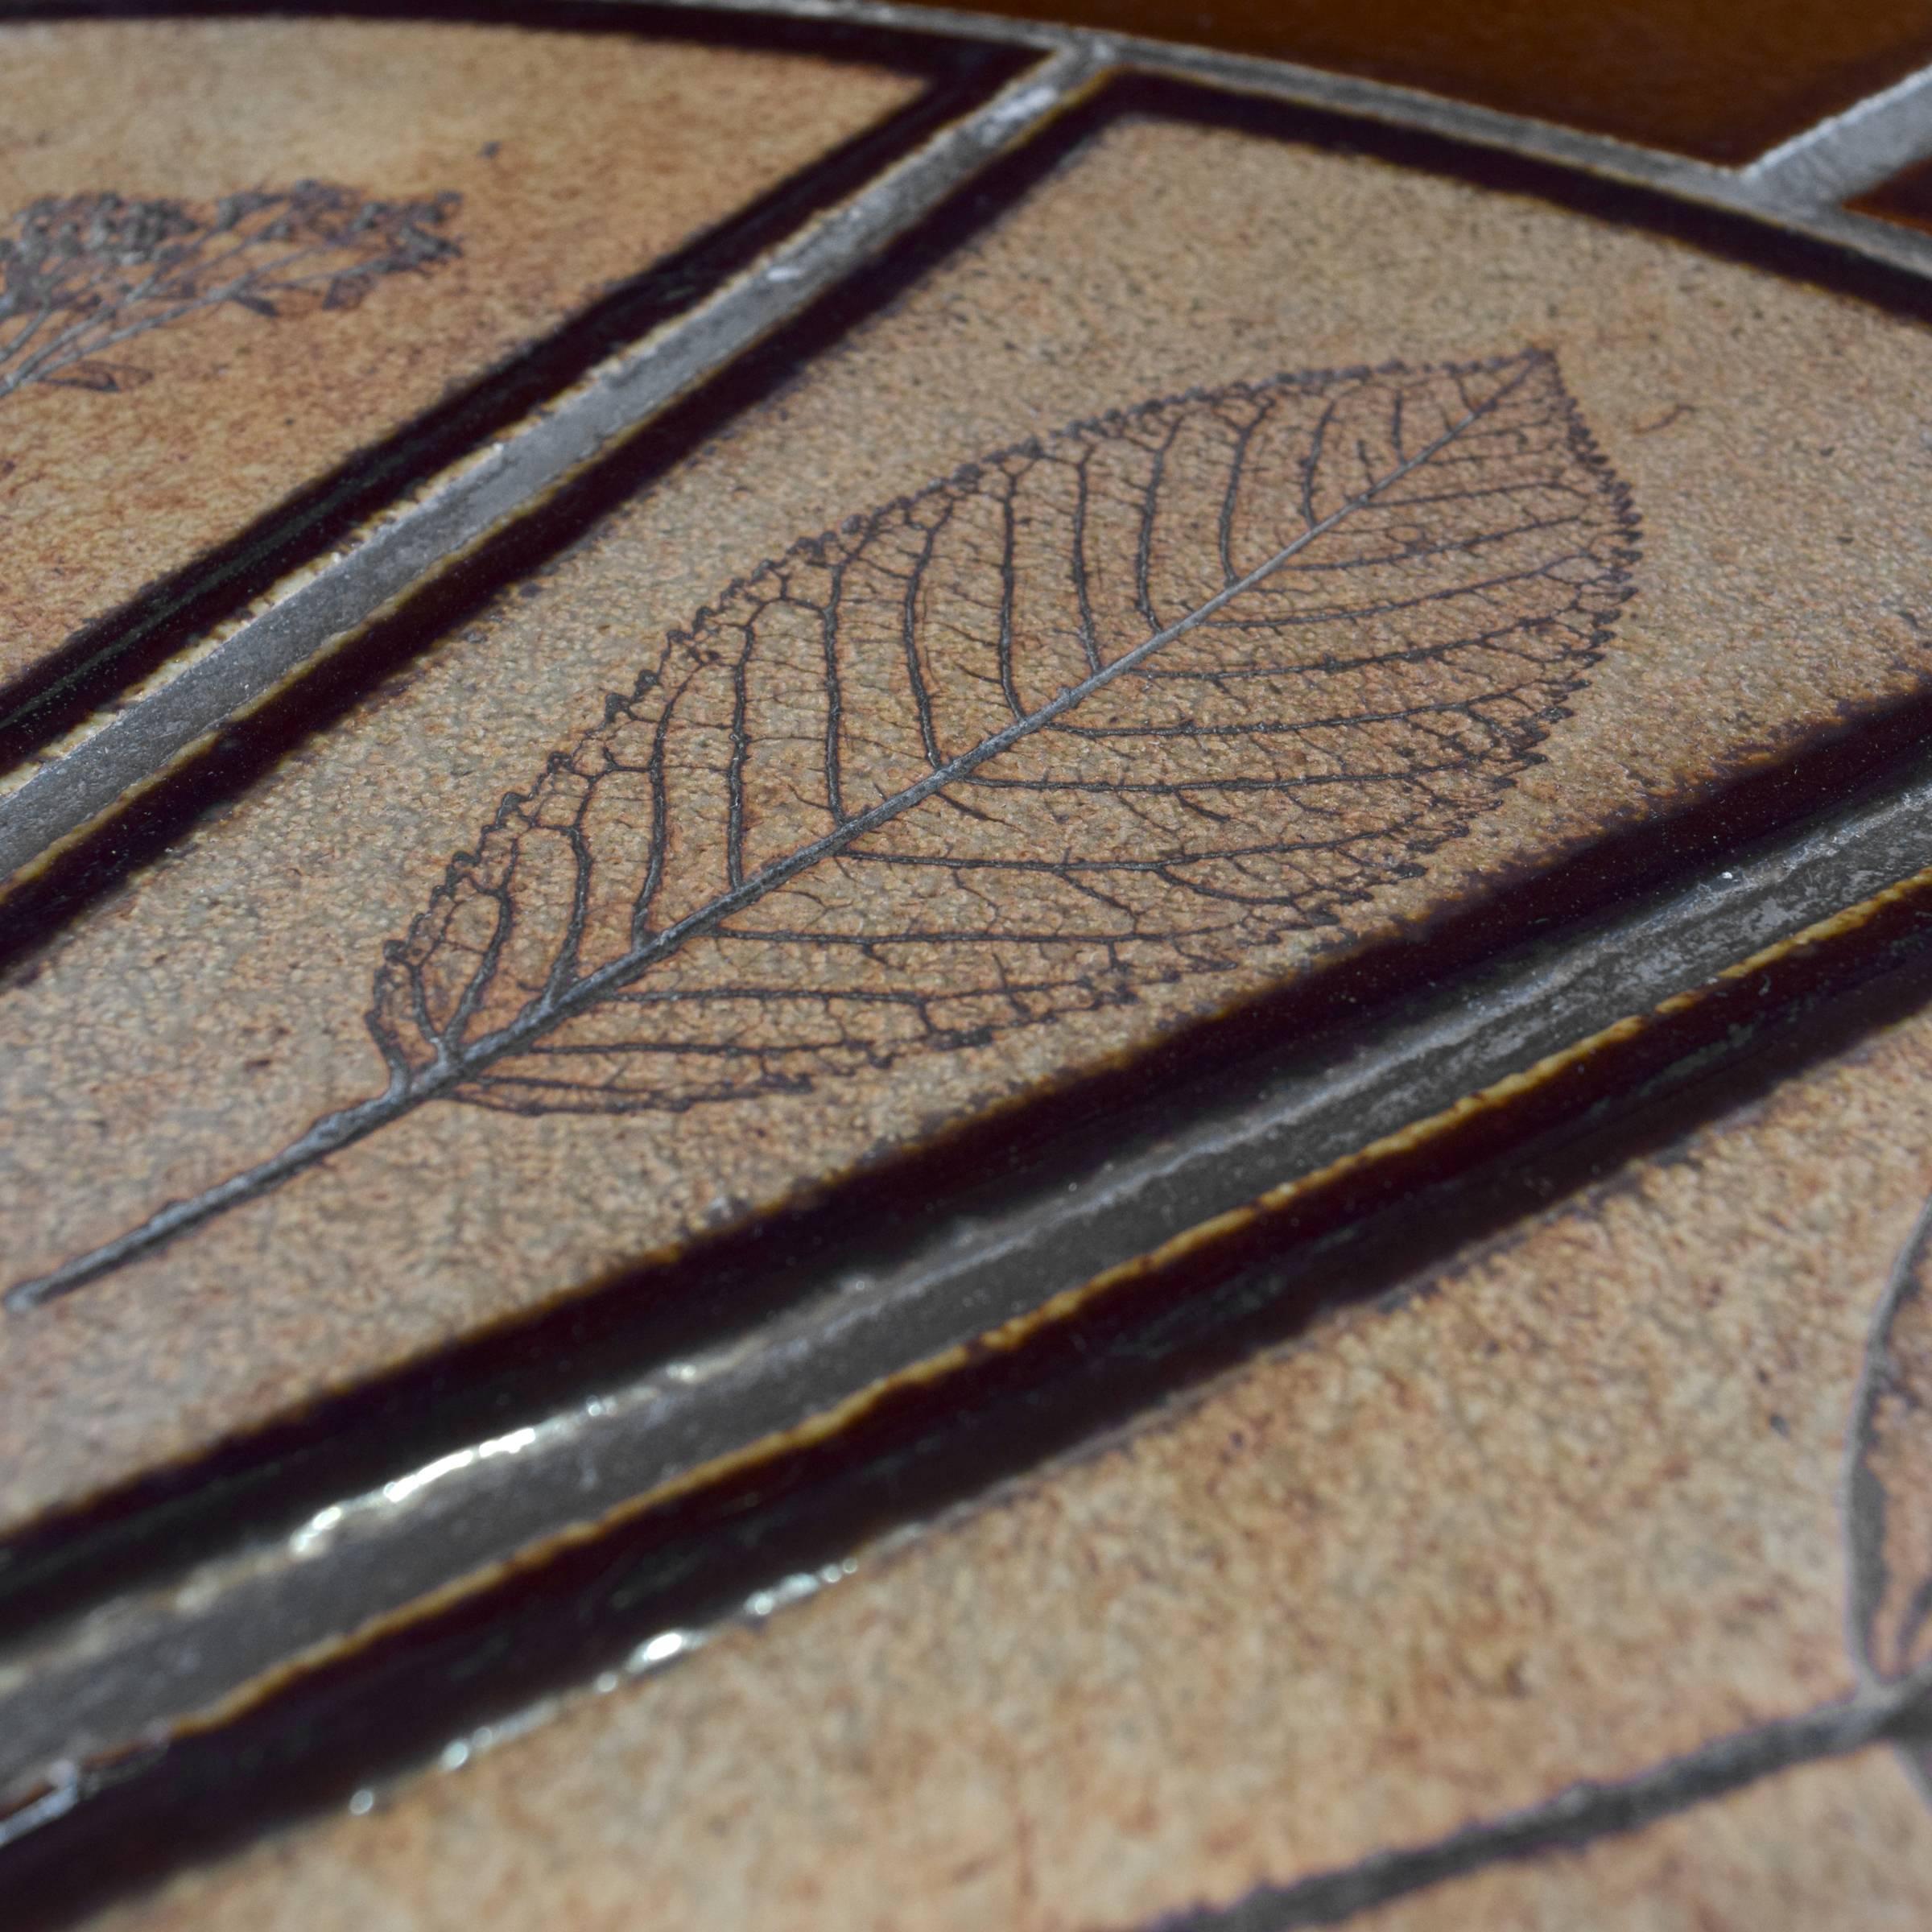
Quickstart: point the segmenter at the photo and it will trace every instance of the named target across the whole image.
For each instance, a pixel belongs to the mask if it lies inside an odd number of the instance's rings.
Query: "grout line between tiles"
[[[1257,1056],[1232,1091],[1201,1104],[1176,1086],[1150,1118],[1110,1121],[1108,1143],[1069,1177],[1055,1163],[1002,1199],[927,1212],[897,1251],[832,1257],[799,1272],[784,1307],[539,1411],[506,1416],[486,1438],[393,1467],[362,1490],[342,1492],[279,1534],[215,1552],[186,1575],[156,1579],[0,1654],[0,1788],[16,1788],[85,1736],[124,1736],[210,1705],[294,1655],[750,1450],[836,1414],[873,1389],[1088,1292],[1090,1284],[1274,1211],[1323,1174],[1400,1148],[1428,1124],[1553,1077],[1609,1038],[1814,935],[1856,927],[1843,908],[1872,906],[1932,874],[1932,771],[1922,767],[1884,790],[1556,937],[1536,941],[1407,999],[1327,1044]]]
[[[1676,1145],[1685,1112],[1674,1071],[1610,1051],[1608,1141],[1588,1127],[1581,1138],[1490,1147],[1473,1204],[1462,1162],[1397,1172],[1343,1207],[1297,1260],[1262,1248],[1235,1271],[1122,1284],[1141,1308],[1063,1324],[1022,1350],[997,1335],[929,1388],[912,1378],[816,1443],[807,1430],[776,1483],[753,1458],[709,1486],[672,1485],[661,1504],[551,1546],[357,1635],[333,1654],[295,1659],[218,1707],[115,1750],[52,1768],[41,1791],[27,1794],[19,1840],[0,1856],[0,1874],[35,1898],[126,1883],[101,1868],[128,1841],[178,1856],[175,1829],[245,1834],[320,1804],[371,1808],[393,1774],[462,1756],[540,1723],[587,1683],[593,1691],[672,1662],[733,1620],[763,1617],[845,1575],[855,1550],[862,1566],[921,1522],[936,1524],[1048,1458],[1093,1453],[1095,1424],[1110,1433],[1160,1399],[1307,1329],[1340,1298],[1364,1306],[1417,1281],[1447,1253],[1506,1231],[1641,1147]],[[1817,1063],[1925,1000],[1932,923],[1932,883],[1922,877],[1913,894],[1889,895],[1892,938],[1835,967],[1789,949],[1780,967],[1736,980],[1699,1034],[1743,1061],[1690,1101],[1695,1121],[1720,1119],[1757,1092],[1765,1055],[1739,1043],[1773,1018],[1773,1037],[1759,1042],[1781,1071]],[[1670,1101],[1632,1137],[1628,1101],[1634,1091]]]

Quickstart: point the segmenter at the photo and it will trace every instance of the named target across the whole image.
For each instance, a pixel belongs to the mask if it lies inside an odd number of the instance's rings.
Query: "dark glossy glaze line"
[[[399,1619],[311,1669],[277,1675],[216,1725],[130,1748],[85,1769],[62,1809],[0,1851],[0,1880],[23,1924],[52,1924],[277,1823],[343,1802],[356,1788],[427,1760],[448,1739],[590,1677],[658,1630],[704,1627],[733,1613],[757,1587],[842,1558],[868,1539],[983,1493],[989,1485],[1084,1446],[1262,1348],[1294,1339],[1335,1308],[1400,1291],[1431,1292],[1429,1268],[1656,1153],[1932,999],[1932,883],[1923,882],[1823,940],[1794,947],[1505,1101],[1485,1107],[1385,1158],[1347,1169],[1224,1241],[1203,1243],[1159,1267],[1127,1271],[1070,1314],[1041,1320],[880,1389],[832,1435],[794,1439],[526,1562],[415,1619]]]
[[[848,59],[921,76],[929,84],[916,101],[856,136],[588,306],[562,327],[464,386],[456,394],[264,513],[246,528],[88,625],[0,691],[0,773],[16,766],[310,558],[341,542],[380,508],[518,421],[609,355],[695,303],[815,213],[855,191],[942,126],[968,112],[1028,64],[1027,51],[832,22],[820,29],[786,18],[638,6],[492,4],[490,0],[413,0],[399,8],[353,0],[315,10],[331,15],[514,25]],[[42,19],[249,16],[263,10],[240,5],[65,7],[0,0],[0,23]]]
[[[1167,1244],[1227,1243],[1233,1224],[1279,1228],[1299,1208],[1280,1191],[1327,1199],[1342,1168],[1402,1171],[1410,1146],[1435,1148],[1446,1122],[1473,1149],[1467,1096],[1506,1084],[1509,1121],[1527,1118],[1532,1088],[1560,1115],[1579,1105],[1576,1063],[1602,1064],[1604,1035],[1674,996],[1700,1006],[1734,956],[1723,912],[1751,919],[1761,944],[1779,943],[1825,914],[1832,933],[1872,919],[1883,905],[1830,919],[1834,907],[1914,869],[1932,809],[1924,784],[1906,800],[1854,809],[1832,827],[1738,856],[1720,877],[1509,961],[1506,968],[1385,1009],[1365,1032],[1273,1046],[1233,1072],[1203,1108],[1187,1071],[1144,1108],[1115,1112],[1096,1130],[1081,1165],[1006,1172],[950,1210],[915,1204],[892,1243],[855,1254],[851,1236],[783,1273],[798,1302],[671,1367],[646,1362],[560,1406],[514,1412],[515,1452],[488,1443],[382,1472],[380,1487],[335,1496],[285,1542],[221,1550],[186,1579],[186,1595],[130,1592],[78,1632],[47,1631],[11,1659],[27,1675],[0,1700],[0,1789],[10,1787],[53,1758],[76,1756],[211,1703],[293,1654],[594,1519],[839,1411],[858,1392],[921,1373],[919,1364],[997,1331],[1030,1335],[1064,1311]],[[699,1271],[685,1285],[693,1303],[731,1289]],[[43,1567],[14,1608],[60,1585]],[[1665,1030],[1666,1063],[1682,1041]]]

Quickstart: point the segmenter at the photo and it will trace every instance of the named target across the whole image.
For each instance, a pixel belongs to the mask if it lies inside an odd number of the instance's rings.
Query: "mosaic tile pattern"
[[[1927,1915],[1932,1146],[1932,775],[1927,341],[1932,39],[1889,0],[1814,18],[1645,0],[1455,25],[1378,0],[1364,10],[1113,8],[1115,28],[1211,43],[1191,52],[901,10],[448,16],[13,19],[0,51],[0,730],[83,671],[92,719],[0,790],[0,833],[105,741],[148,750],[0,889],[0,1889],[52,1924],[1093,1927],[1915,1925]],[[371,546],[316,555],[318,489],[382,517],[481,423],[536,442],[579,415],[595,431],[353,604]],[[270,567],[303,571],[302,649],[172,728],[165,708],[234,642]],[[215,630],[137,691],[109,634],[188,598]],[[1192,1180],[1207,1146],[1288,1148],[1259,1202]],[[1361,1104],[1336,1145],[1288,1132],[1309,1067]],[[555,408],[593,310],[622,364]],[[946,1329],[914,1327],[916,1281],[961,1283]],[[1112,1203],[1117,1253],[1051,1246]]]
[[[869,1158],[1268,987],[1338,947],[1410,927],[1926,681],[1932,560],[1915,505],[1926,452],[1889,398],[1918,378],[1917,328],[1657,239],[1477,189],[1242,134],[1134,120],[1113,126],[956,260],[484,614],[109,906],[74,924],[7,999],[24,1048],[9,1067],[14,1281],[39,1281],[161,1208],[262,1170],[258,1191],[0,1331],[14,1519],[776,1203]],[[67,1150],[79,1141],[101,1162],[77,1199]]]

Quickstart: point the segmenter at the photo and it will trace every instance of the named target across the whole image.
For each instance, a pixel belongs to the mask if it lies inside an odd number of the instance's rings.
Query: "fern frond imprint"
[[[1133,997],[1150,983],[1233,968],[1257,947],[1322,924],[1403,876],[1501,800],[1597,658],[1629,589],[1636,526],[1627,493],[1595,451],[1549,354],[1534,350],[1477,365],[1309,373],[1145,403],[1001,452],[793,548],[728,588],[525,793],[509,797],[377,970],[368,1024],[390,1075],[383,1093],[322,1119],[283,1151],[7,1295],[20,1308],[80,1286],[436,1098],[523,1113],[667,1112],[791,1091]]]
[[[407,202],[375,201],[340,184],[305,180],[283,191],[247,191],[200,205],[173,200],[130,200],[110,192],[39,200],[19,213],[14,234],[0,237],[0,399],[33,383],[118,392],[147,382],[150,372],[108,355],[137,336],[229,303],[270,320],[306,308],[340,310],[358,305],[379,277],[431,270],[460,254],[459,244],[443,230],[461,200],[452,192]]]

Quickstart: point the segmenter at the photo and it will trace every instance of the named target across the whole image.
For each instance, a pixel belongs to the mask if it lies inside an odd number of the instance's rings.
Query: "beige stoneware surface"
[[[761,1095],[666,1111],[517,1115],[438,1100],[276,1191],[60,1302],[0,1321],[0,1517],[13,1523],[716,1225],[1288,976],[1319,955],[1427,918],[1876,702],[1923,685],[1932,580],[1923,498],[1932,453],[1909,407],[1927,369],[1924,331],[1849,300],[1529,200],[1233,132],[1129,122],[1106,131],[970,248],[419,664],[84,919],[0,994],[0,1246],[14,1280],[37,1273],[285,1146],[321,1113],[381,1091],[384,1071],[364,1025],[385,940],[403,939],[508,792],[535,785],[551,752],[608,730],[606,700],[661,660],[665,633],[793,543],[1032,435],[1151,398],[1316,369],[1553,369],[1642,519],[1642,552],[1611,642],[1542,721],[1542,762],[1460,808],[1467,830],[1380,857],[1362,890],[1324,904],[1328,919],[1137,979],[1133,966],[1088,1004],[978,1009],[996,1028],[980,1044],[902,1051],[873,1034]],[[1062,852],[1102,818],[977,819],[923,806],[927,850]],[[678,836],[716,848],[731,699],[712,667],[712,721]],[[792,924],[852,934],[842,873],[824,868],[792,890]],[[1885,1144],[1871,1185],[1922,1191],[1922,1135]],[[815,756],[823,720],[781,696],[760,729]],[[935,885],[886,907],[897,919],[964,903]],[[1596,596],[1601,558],[1571,568],[1564,595]],[[991,617],[961,598],[941,613],[960,636]],[[1381,725],[1323,755],[1381,757]],[[880,741],[881,768],[904,756],[904,712]],[[811,631],[793,622],[782,663],[807,664]],[[1192,567],[1155,543],[1157,570]]]
[[[1589,1779],[1631,1777],[1728,1732],[1799,1712],[1851,1691],[1840,1480],[1868,1331],[1932,1178],[1932,1016],[1919,1014],[1393,1294],[1230,1374],[1171,1412],[859,1563],[851,1579],[646,1677],[578,1700],[523,1736],[198,1872],[101,1922],[124,1927],[623,1927],[1121,1929],[1439,1835]],[[1793,1773],[1590,1851],[1472,1877],[1390,1908],[1364,1926],[1907,1926],[1932,1914],[1932,1817],[1901,1765],[1878,1751]],[[1895,1563],[1922,1546],[1923,1495],[1895,1495]]]
[[[382,276],[357,307],[267,317],[229,303],[101,352],[148,378],[118,392],[31,384],[0,398],[0,681],[19,675],[76,630],[415,415],[915,94],[917,80],[861,65],[635,39],[459,24],[319,19],[8,23],[0,27],[0,224],[42,199],[102,192],[206,205],[237,192],[319,180],[387,202],[461,196],[442,227],[462,254],[431,271]]]

